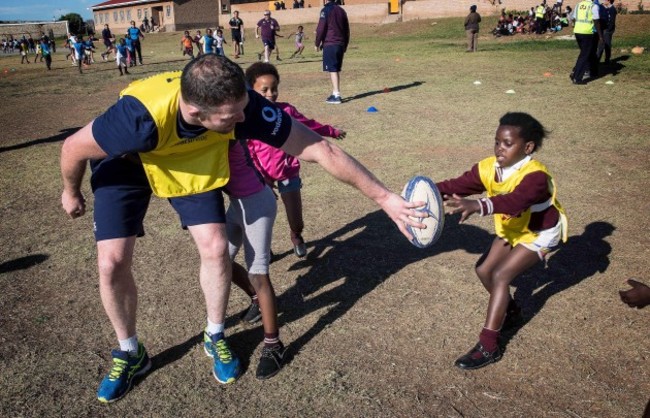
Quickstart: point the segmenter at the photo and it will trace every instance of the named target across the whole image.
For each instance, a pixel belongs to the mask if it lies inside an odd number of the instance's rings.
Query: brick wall
[[[220,4],[218,0],[175,0],[175,27],[169,29],[178,31],[195,28],[216,27],[219,23],[219,10]]]
[[[40,37],[41,34],[48,34],[51,28],[55,37],[65,37],[67,34],[67,21],[59,21],[57,22],[25,23],[17,24],[0,24],[0,35],[3,37],[7,37],[11,35],[15,38],[19,38],[25,35],[30,35],[34,38]]]

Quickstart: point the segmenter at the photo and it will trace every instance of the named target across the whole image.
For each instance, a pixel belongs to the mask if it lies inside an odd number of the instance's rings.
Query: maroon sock
[[[491,330],[484,327],[481,332],[479,337],[479,341],[482,345],[485,350],[489,352],[493,352],[497,350],[498,344],[499,331]]]
[[[279,345],[280,342],[279,337],[279,331],[277,331],[273,333],[264,333],[264,345],[267,347],[273,347]]]

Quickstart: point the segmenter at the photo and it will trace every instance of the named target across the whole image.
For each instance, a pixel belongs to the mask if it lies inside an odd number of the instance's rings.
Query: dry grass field
[[[453,361],[473,345],[483,323],[488,298],[472,269],[493,238],[492,219],[474,217],[460,226],[456,217],[448,217],[442,239],[423,251],[411,246],[377,207],[354,190],[339,184],[318,167],[305,163],[302,171],[304,208],[309,255],[301,261],[292,254],[282,207],[275,227],[271,276],[277,292],[282,340],[289,346],[290,360],[279,375],[263,383],[254,376],[263,338],[261,326],[245,326],[236,320],[249,301],[241,291],[233,289],[228,310],[227,335],[247,368],[237,383],[223,387],[211,377],[211,363],[199,343],[206,312],[198,281],[198,256],[189,235],[180,228],[173,209],[162,199],[153,199],[145,223],[147,235],[137,242],[134,269],[139,290],[138,330],[155,365],[124,399],[107,407],[96,401],[95,389],[108,368],[116,338],[100,304],[92,227],[92,197],[87,180],[83,183],[91,212],[74,221],[65,217],[60,205],[59,151],[63,139],[111,105],[129,81],[185,65],[178,52],[180,33],[153,34],[144,41],[145,65],[134,68],[131,76],[120,78],[114,63],[96,63],[79,75],[59,50],[49,73],[43,63],[20,65],[18,56],[0,56],[0,194],[0,417],[86,416],[401,417],[640,417],[650,395],[650,310],[634,310],[619,302],[618,291],[631,276],[650,284],[650,201],[646,193],[650,184],[650,57],[627,52],[635,45],[650,46],[650,15],[621,15],[615,37],[615,64],[600,78],[584,86],[573,86],[567,77],[578,53],[575,42],[555,36],[520,36],[494,39],[488,32],[493,19],[484,19],[478,54],[465,54],[462,19],[443,19],[375,26],[355,25],[342,76],[343,105],[325,105],[330,86],[321,69],[320,56],[308,48],[303,59],[288,60],[293,43],[282,39],[280,100],[291,102],[307,116],[345,129],[349,135],[340,144],[394,190],[400,190],[408,178],[419,173],[438,180],[457,176],[490,153],[499,117],[509,110],[534,114],[552,133],[537,156],[554,173],[570,224],[569,240],[546,261],[515,280],[512,291],[524,310],[524,321],[504,338],[505,355],[499,363],[470,373],[454,368]],[[250,41],[240,62],[245,67],[254,61],[258,45]]]

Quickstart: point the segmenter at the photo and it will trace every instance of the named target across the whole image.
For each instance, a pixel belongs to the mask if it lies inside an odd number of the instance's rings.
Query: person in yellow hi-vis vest
[[[546,12],[545,2],[536,7],[535,12],[535,26],[537,34],[541,34],[545,32],[547,28],[546,27],[546,18],[545,20]]]
[[[231,383],[237,379],[241,371],[239,360],[224,337],[225,316],[232,274],[225,223],[225,208],[221,189],[229,180],[228,149],[233,139],[256,138],[304,160],[318,163],[335,178],[356,188],[382,208],[407,238],[412,238],[405,226],[425,227],[413,217],[428,217],[427,213],[415,209],[426,202],[408,202],[388,189],[369,171],[335,144],[323,138],[292,118],[273,103],[247,88],[243,71],[238,65],[224,57],[206,54],[188,63],[183,71],[164,73],[134,82],[121,92],[120,100],[97,118],[65,140],[61,152],[61,169],[63,181],[62,207],[69,216],[76,219],[87,211],[81,187],[86,165],[91,160],[91,185],[94,195],[94,225],[99,271],[99,284],[102,303],[116,334],[120,348],[112,351],[113,365],[100,384],[97,394],[99,402],[112,402],[122,398],[132,386],[134,378],[147,372],[152,364],[136,332],[137,291],[131,268],[136,237],[144,235],[143,222],[152,193],[168,200],[179,215],[182,226],[188,229],[197,246],[200,257],[200,284],[204,294],[207,311],[207,325],[204,332],[204,350],[214,361],[212,367],[214,377],[221,383]],[[161,257],[174,258],[173,253]]]
[[[580,50],[576,63],[570,75],[571,81],[575,84],[585,84],[583,78],[588,67],[590,72],[589,77],[593,80],[598,74],[598,64],[597,51],[599,42],[603,42],[603,35],[600,23],[599,6],[591,0],[583,0],[575,7],[572,17],[575,23],[574,28],[574,35]]]
[[[461,223],[474,213],[494,217],[496,236],[489,249],[478,261],[475,271],[489,295],[486,319],[477,344],[466,354],[456,360],[455,365],[460,368],[469,370],[481,368],[499,360],[502,354],[498,339],[502,329],[515,325],[521,311],[510,294],[509,284],[519,275],[544,259],[549,252],[562,241],[567,241],[567,222],[564,209],[556,197],[557,192],[553,178],[542,163],[532,158],[533,153],[539,150],[547,132],[541,123],[527,113],[507,113],[500,119],[494,142],[494,156],[482,160],[458,178],[436,183],[446,202],[447,213],[461,213]],[[469,199],[465,196],[487,193],[485,198]]]

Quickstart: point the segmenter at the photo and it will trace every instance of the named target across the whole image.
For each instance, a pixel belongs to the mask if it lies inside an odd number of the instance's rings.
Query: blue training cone
[[[378,109],[376,107],[372,106],[370,106],[367,110],[367,112],[373,113],[378,112]]]

